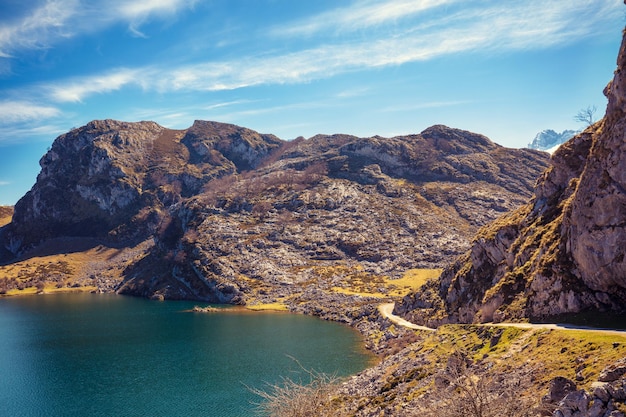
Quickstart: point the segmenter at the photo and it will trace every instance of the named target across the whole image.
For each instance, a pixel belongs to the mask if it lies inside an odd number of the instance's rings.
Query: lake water
[[[245,387],[262,388],[285,377],[305,380],[306,375],[292,358],[296,358],[304,368],[343,376],[355,373],[365,368],[371,358],[360,347],[360,336],[348,327],[310,317],[276,313],[246,313],[231,311],[216,313],[199,313],[185,312],[198,303],[180,302],[161,302],[111,295],[79,294],[0,298],[0,416],[169,416],[254,416],[254,403],[260,399]]]

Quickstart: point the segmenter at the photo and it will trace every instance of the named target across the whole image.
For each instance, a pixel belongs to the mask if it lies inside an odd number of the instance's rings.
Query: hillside
[[[92,122],[59,137],[41,161],[42,170],[33,188],[16,205],[12,223],[3,228],[4,245],[16,255],[8,264],[34,257],[61,255],[68,240],[75,242],[82,239],[83,251],[99,247],[117,250],[123,262],[113,268],[93,258],[89,266],[74,266],[66,275],[55,278],[55,285],[96,287],[100,290],[158,298],[193,299],[236,304],[281,303],[295,309],[320,299],[317,291],[349,298],[364,285],[404,276],[409,269],[440,269],[450,257],[463,253],[478,227],[522,203],[530,194],[536,176],[548,166],[548,155],[537,151],[506,149],[477,134],[436,125],[417,135],[362,138],[346,135],[322,135],[287,142],[237,126],[200,120],[187,130],[173,131],[151,122],[128,123],[108,120]],[[18,278],[6,285],[9,290],[20,284]]]

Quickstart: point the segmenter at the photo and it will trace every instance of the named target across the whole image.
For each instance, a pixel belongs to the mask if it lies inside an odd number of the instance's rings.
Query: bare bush
[[[583,123],[588,126],[592,125],[595,121],[595,114],[598,108],[594,105],[595,106],[589,106],[585,109],[581,109],[574,117],[574,120],[578,122]]]
[[[324,417],[336,415],[331,406],[332,395],[337,388],[340,379],[335,376],[305,369],[298,363],[307,376],[308,381],[304,382],[300,380],[296,381],[289,378],[282,378],[279,384],[268,384],[268,390],[248,388],[255,394],[261,397],[262,401],[257,406],[257,411],[259,415],[275,417]]]
[[[305,168],[303,172],[303,181],[307,183],[313,183],[317,182],[322,178],[328,174],[328,166],[326,162],[322,161],[317,162],[312,164]]]
[[[227,198],[230,193],[232,193],[236,183],[237,183],[237,175],[229,175],[214,179],[205,184],[203,188],[204,202],[207,204],[215,204],[221,199]]]

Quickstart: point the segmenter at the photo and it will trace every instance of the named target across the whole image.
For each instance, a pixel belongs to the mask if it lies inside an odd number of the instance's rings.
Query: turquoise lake
[[[275,313],[243,313],[232,310],[216,313],[194,313],[187,311],[199,303],[187,302],[160,302],[121,296],[88,294],[64,294],[5,298],[0,300],[0,416],[186,416],[254,416],[254,403],[261,400],[246,387],[263,388],[283,377],[307,380],[294,358],[305,368],[341,376],[357,373],[368,365],[370,358],[361,348],[361,338],[354,330],[342,325],[305,316]]]

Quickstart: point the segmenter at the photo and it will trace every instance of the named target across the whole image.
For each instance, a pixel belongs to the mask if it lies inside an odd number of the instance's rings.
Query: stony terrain
[[[345,416],[529,416],[545,415],[566,416],[623,416],[626,409],[626,369],[624,358],[626,351],[626,336],[600,335],[591,337],[579,331],[532,330],[464,325],[443,325],[435,332],[407,331],[391,326],[384,334],[392,334],[386,356],[379,364],[337,386],[333,399],[320,406],[320,415]]]
[[[16,205],[12,223],[2,229],[3,246],[22,260],[44,245],[63,251],[63,238],[81,239],[122,252],[139,247],[143,250],[130,252],[112,273],[95,262],[73,281],[108,291],[159,298],[192,299],[235,304],[281,304],[300,311],[304,303],[317,310],[321,292],[331,298],[372,299],[355,291],[356,282],[374,282],[401,277],[410,269],[439,269],[451,258],[467,249],[470,237],[482,225],[522,203],[530,194],[536,177],[547,167],[548,155],[537,151],[505,149],[479,134],[436,125],[415,136],[358,138],[346,135],[320,136],[288,142],[236,126],[199,120],[188,130],[172,131],[151,122],[129,123],[109,120],[92,122],[59,137],[41,161],[42,170],[34,187]]]

